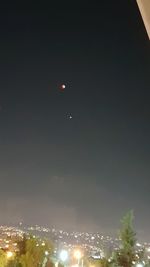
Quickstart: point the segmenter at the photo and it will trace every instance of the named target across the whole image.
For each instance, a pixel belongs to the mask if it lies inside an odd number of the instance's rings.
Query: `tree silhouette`
[[[130,267],[134,264],[132,263],[135,259],[135,250],[136,238],[136,234],[133,229],[132,223],[133,219],[133,211],[129,211],[123,218],[121,221],[122,225],[119,235],[121,242],[121,246],[119,250],[114,254],[114,262],[115,262],[117,266]]]

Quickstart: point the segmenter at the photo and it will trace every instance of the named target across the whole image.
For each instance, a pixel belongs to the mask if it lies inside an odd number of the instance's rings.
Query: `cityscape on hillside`
[[[114,238],[108,235],[103,235],[99,233],[83,232],[69,232],[53,228],[49,228],[37,225],[25,227],[22,223],[19,223],[19,227],[9,226],[0,226],[0,248],[13,251],[15,252],[17,249],[17,245],[16,240],[21,240],[24,234],[35,236],[39,237],[42,240],[47,239],[53,242],[55,249],[56,256],[62,249],[66,249],[67,251],[71,251],[77,248],[81,249],[87,257],[91,257],[95,259],[100,259],[106,257],[111,257],[112,252],[119,249],[120,245],[120,238]],[[147,259],[150,259],[150,243],[146,242],[142,243],[137,241],[136,244],[136,252],[138,253],[144,249],[146,252]]]

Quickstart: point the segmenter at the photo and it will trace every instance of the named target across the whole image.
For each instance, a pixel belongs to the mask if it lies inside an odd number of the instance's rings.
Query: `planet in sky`
[[[72,114],[68,114],[67,116],[69,120],[70,118],[70,121],[73,117]]]
[[[61,92],[65,92],[64,91],[66,87],[66,85],[65,84],[61,84],[59,87],[59,89]]]

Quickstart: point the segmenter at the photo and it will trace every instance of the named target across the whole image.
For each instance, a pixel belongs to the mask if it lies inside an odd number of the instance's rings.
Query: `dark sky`
[[[136,228],[140,237],[146,237],[149,231],[150,211],[149,207],[150,195],[150,48],[148,38],[135,1],[117,1],[100,1],[104,4],[96,5],[52,6],[36,5],[24,6],[12,4],[1,5],[0,12],[0,69],[1,73],[0,84],[0,223],[15,223],[22,219],[26,224],[36,223],[46,225],[55,225],[62,228],[116,233],[120,218],[130,209],[134,210]],[[59,87],[63,82],[66,86],[64,92],[59,92]],[[73,119],[68,119],[71,113]]]

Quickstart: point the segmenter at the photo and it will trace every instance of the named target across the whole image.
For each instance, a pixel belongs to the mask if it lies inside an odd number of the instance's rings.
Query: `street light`
[[[62,250],[59,255],[59,257],[62,262],[66,262],[68,259],[68,251],[66,250]]]
[[[78,264],[79,267],[80,261],[81,257],[82,259],[82,254],[80,250],[78,249],[76,250],[75,250],[73,254],[75,259],[77,260]]]
[[[45,251],[45,256],[48,256],[49,254],[49,252],[47,251]]]
[[[11,258],[13,256],[13,252],[9,251],[8,250],[6,254],[7,258]]]
[[[46,250],[44,254],[46,255],[45,256],[42,264],[42,267],[45,267],[48,260],[48,258],[49,252],[47,251]]]
[[[82,255],[80,250],[75,250],[74,252],[74,256],[76,259],[80,259],[82,256]]]
[[[145,266],[141,263],[138,263],[137,262],[136,267],[142,267]]]

